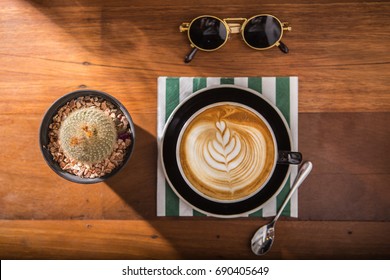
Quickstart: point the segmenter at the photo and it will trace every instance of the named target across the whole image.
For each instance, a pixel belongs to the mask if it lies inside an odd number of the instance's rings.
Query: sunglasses
[[[291,28],[287,22],[282,22],[274,16],[265,14],[261,14],[252,17],[248,19],[244,18],[232,18],[220,19],[214,16],[206,15],[200,16],[194,19],[189,23],[182,23],[180,26],[180,32],[187,32],[192,49],[185,57],[184,63],[189,63],[194,57],[198,50],[207,51],[214,51],[220,48],[227,42],[230,33],[241,33],[244,42],[250,47],[257,50],[265,50],[273,47],[278,46],[281,51],[285,53],[289,51],[286,45],[281,42],[283,31],[291,31]]]

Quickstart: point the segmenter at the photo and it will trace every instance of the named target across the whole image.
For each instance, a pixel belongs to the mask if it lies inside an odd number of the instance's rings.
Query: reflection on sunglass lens
[[[227,35],[227,31],[225,25],[219,20],[215,18],[209,17],[201,17],[192,22],[189,31],[189,36],[191,40],[195,46],[202,49],[211,50],[216,49],[222,45],[223,45],[226,40]]]
[[[267,48],[275,44],[280,38],[282,32],[282,28],[278,20],[271,16],[259,16],[252,19],[245,25],[244,32],[244,37],[246,42],[251,46],[255,48]]]

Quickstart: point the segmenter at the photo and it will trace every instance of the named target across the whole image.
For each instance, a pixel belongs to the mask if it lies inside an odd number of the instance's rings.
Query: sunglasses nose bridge
[[[229,28],[230,33],[234,34],[242,32],[241,31],[241,29],[242,25],[248,20],[245,18],[227,18],[223,20],[227,25]],[[240,22],[242,23],[239,23]]]
[[[228,25],[230,33],[234,34],[239,33],[240,33],[241,28],[241,24],[237,23],[228,23]]]

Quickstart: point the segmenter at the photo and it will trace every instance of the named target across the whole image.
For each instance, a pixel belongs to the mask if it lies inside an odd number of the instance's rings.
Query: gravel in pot
[[[71,181],[79,183],[95,183],[100,182],[114,175],[125,166],[131,155],[135,142],[134,125],[130,115],[124,106],[113,97],[103,92],[92,90],[79,90],[68,94],[55,101],[44,116],[40,129],[40,148],[47,163],[57,174]]]

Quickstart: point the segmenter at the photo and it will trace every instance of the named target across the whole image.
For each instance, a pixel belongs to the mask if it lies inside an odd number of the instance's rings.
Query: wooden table
[[[136,0],[93,1],[85,0],[3,0],[0,4],[0,156],[0,258],[5,259],[190,259],[388,259],[390,255],[390,160],[390,75],[390,1],[321,0],[316,3],[304,0],[294,1],[184,0],[180,1]],[[157,149],[156,140],[157,76],[299,76],[299,147],[305,158],[313,162],[315,168],[299,192],[299,219],[285,218],[277,224],[277,236],[272,251],[264,257],[258,258],[251,253],[248,242],[255,230],[267,221],[256,218],[222,219],[201,217],[191,218],[156,218],[156,179]],[[103,90],[118,98],[129,110],[136,125],[137,141],[135,151],[125,170],[107,182],[94,185],[78,185],[58,177],[45,163],[39,149],[38,132],[43,115],[53,101],[68,92],[83,88]],[[222,17],[249,17],[257,13],[268,13],[290,22],[293,30],[283,37],[291,52],[285,56],[276,48],[260,53],[245,46],[238,35],[233,35],[226,46],[213,53],[199,52],[191,64],[183,64],[183,56],[190,50],[186,35],[179,33],[178,25],[204,13]]]

